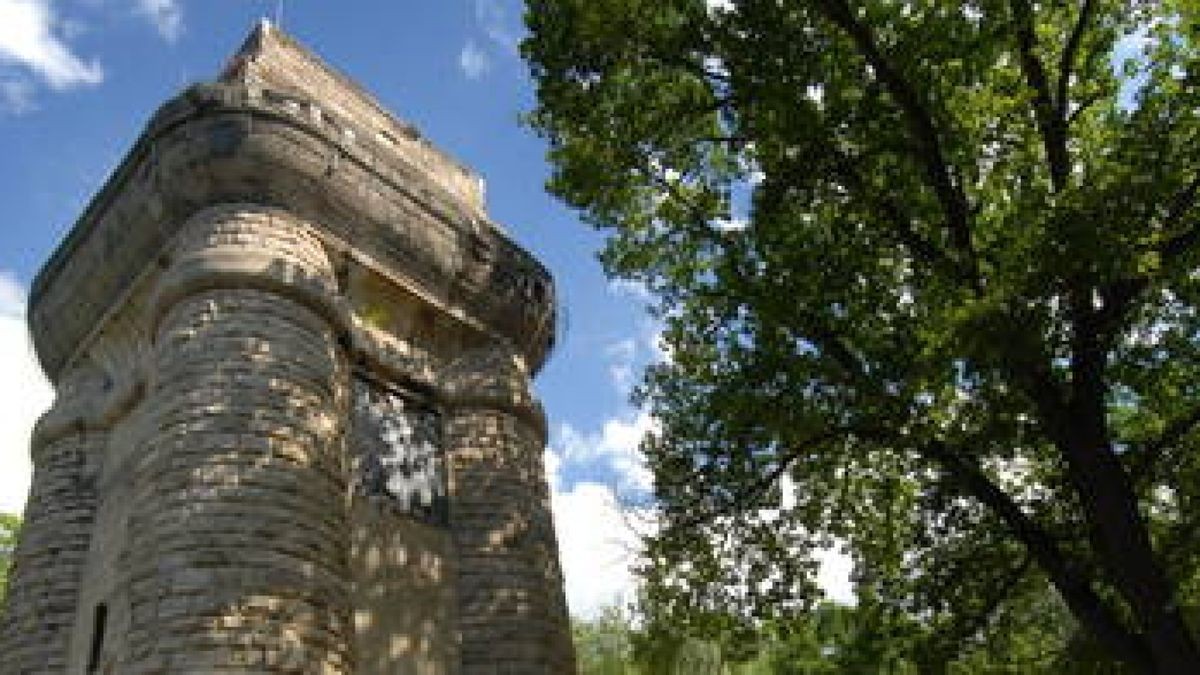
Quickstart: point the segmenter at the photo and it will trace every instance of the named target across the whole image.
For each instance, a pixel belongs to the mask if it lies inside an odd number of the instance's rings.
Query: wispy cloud
[[[25,114],[36,109],[36,105],[33,100],[34,86],[28,79],[14,78],[0,80],[0,111],[17,115]]]
[[[518,54],[519,45],[523,29],[520,20],[520,4],[518,0],[474,0],[475,31],[483,37],[478,41],[474,38],[469,38],[459,53],[458,65],[468,79],[477,80],[491,70],[493,64],[492,57],[497,55],[515,58]]]
[[[137,0],[137,12],[149,21],[166,41],[171,42],[176,41],[183,31],[183,12],[182,7],[177,0]]]
[[[637,354],[637,348],[636,341],[632,338],[627,338],[606,346],[604,352],[609,361],[609,367],[610,377],[614,385],[622,394],[627,395],[631,392],[635,378],[635,358]]]
[[[96,60],[86,60],[76,55],[56,32],[61,29],[61,22],[55,15],[49,0],[0,0],[0,65],[7,65],[38,77],[54,90],[62,91],[77,86],[99,84],[104,78],[103,70]],[[31,99],[27,85],[6,85],[5,100],[30,103]],[[4,81],[28,82],[25,78],[19,75]]]
[[[509,12],[511,5],[501,0],[475,0],[475,15],[480,28],[489,40],[511,55],[517,55],[520,40],[520,33],[519,12]]]
[[[653,299],[652,295],[644,282],[621,278],[611,278],[607,283],[607,291],[611,294],[620,297],[626,297],[635,300],[644,304],[649,304]]]
[[[648,493],[652,477],[638,448],[643,437],[657,427],[656,421],[645,411],[610,417],[598,432],[582,434],[569,424],[559,425],[555,440],[544,454],[545,469],[552,491],[552,507],[569,608],[574,617],[594,617],[603,607],[634,601],[638,582],[634,570],[641,557],[641,538],[654,532],[657,526],[654,508],[638,498],[631,506],[625,498],[632,492]],[[853,561],[839,545],[814,551],[818,564],[816,580],[829,599],[848,605],[856,602],[851,576]],[[595,468],[598,461],[617,471],[616,485],[601,481]],[[795,484],[785,477],[783,509],[795,508]],[[584,466],[586,478],[570,481],[572,475],[578,477]]]
[[[490,61],[486,53],[472,40],[468,40],[460,52],[459,57],[459,67],[467,78],[474,80],[479,78],[486,73],[490,66]]]
[[[597,432],[581,433],[569,424],[560,424],[555,439],[545,453],[545,466],[552,492],[552,505],[568,603],[573,616],[594,617],[603,607],[633,601],[636,588],[634,569],[640,555],[640,537],[653,531],[652,509],[623,504],[623,499],[632,493],[649,494],[650,474],[638,449],[641,439],[656,426],[647,412],[631,412],[610,417]],[[597,470],[602,464],[608,472]]]
[[[633,497],[642,496],[648,493],[652,486],[652,477],[639,447],[645,435],[655,430],[658,425],[647,411],[641,410],[615,416],[605,420],[599,431],[587,433],[582,432],[567,422],[559,426],[554,444],[566,470],[585,471],[594,475],[607,474],[616,477],[616,486],[623,494]]]

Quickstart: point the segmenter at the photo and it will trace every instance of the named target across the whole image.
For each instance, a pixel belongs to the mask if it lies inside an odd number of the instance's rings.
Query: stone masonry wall
[[[7,608],[0,622],[0,672],[9,675],[66,673],[66,659],[75,616],[81,573],[90,540],[96,497],[87,469],[89,457],[104,447],[106,433],[74,430],[52,439],[38,438],[33,451],[34,472],[30,494],[24,515],[24,528],[14,557]]]
[[[163,287],[156,339],[155,375],[149,398],[156,400],[156,433],[147,444],[137,473],[132,536],[132,622],[129,648],[116,671],[124,673],[353,673],[347,576],[346,468],[343,449],[348,370],[329,321],[302,299],[304,286],[333,279],[318,240],[281,216],[241,206],[204,213],[191,227]]]
[[[456,546],[463,675],[556,675],[576,672],[542,458],[545,441],[545,420],[518,359],[502,347],[464,356],[445,373],[449,412],[445,432],[450,471],[451,530]]]
[[[38,357],[56,388],[55,402],[33,433],[34,482],[6,601],[0,609],[0,675],[316,673],[322,675],[568,675],[576,671],[544,471],[545,417],[529,386],[553,346],[556,304],[550,272],[488,220],[478,179],[387,113],[365,91],[265,22],[257,28],[217,82],[190,87],[164,104],[36,278],[31,290],[29,322]]]

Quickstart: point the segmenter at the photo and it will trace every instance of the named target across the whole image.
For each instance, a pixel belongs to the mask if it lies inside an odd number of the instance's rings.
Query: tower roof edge
[[[372,129],[391,144],[406,147],[421,156],[443,186],[461,198],[481,215],[485,209],[481,178],[469,167],[426,140],[415,126],[394,114],[374,96],[353,79],[329,64],[311,49],[264,17],[258,21],[218,77],[216,81],[276,91],[308,100],[332,115],[362,129]]]

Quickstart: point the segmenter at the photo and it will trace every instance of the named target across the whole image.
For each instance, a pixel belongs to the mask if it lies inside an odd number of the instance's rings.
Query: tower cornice
[[[389,115],[370,97],[277,31],[258,28],[219,81],[188,88],[159,108],[140,137],[34,280],[28,309],[37,354],[51,379],[57,380],[63,369],[141,277],[152,272],[178,230],[194,212],[223,203],[251,203],[286,208],[315,223],[329,246],[354,264],[362,264],[471,331],[498,336],[517,346],[532,371],[541,367],[554,337],[554,291],[548,271],[487,218],[476,177]],[[279,80],[275,72],[283,58],[308,62],[325,95]]]

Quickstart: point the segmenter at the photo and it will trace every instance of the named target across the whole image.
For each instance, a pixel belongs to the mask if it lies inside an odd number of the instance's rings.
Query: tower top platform
[[[464,347],[500,339],[513,344],[531,373],[539,369],[553,345],[555,317],[554,285],[548,271],[486,216],[481,178],[424,139],[414,127],[391,114],[368,92],[266,20],[256,25],[215,81],[190,86],[161,106],[32,283],[28,317],[39,360],[55,382],[112,315],[169,262],[164,256],[191,215],[220,204],[248,204],[281,209],[312,224],[340,268],[345,286],[338,291],[359,315],[371,317],[383,310],[375,306],[403,296],[407,313],[433,317],[426,337]],[[356,293],[349,287],[355,279],[383,293]]]

